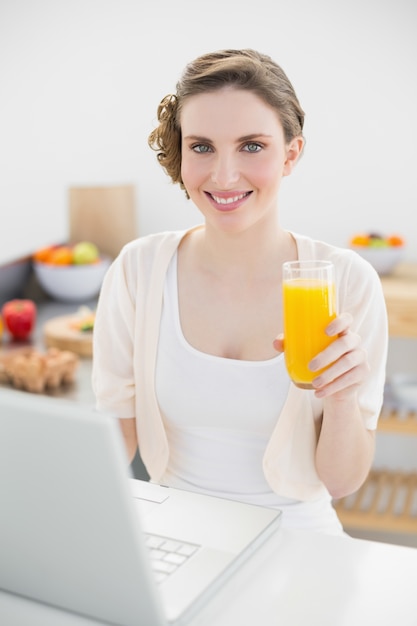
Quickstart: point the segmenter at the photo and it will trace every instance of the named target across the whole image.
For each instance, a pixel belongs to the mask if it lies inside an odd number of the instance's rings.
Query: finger
[[[330,336],[334,336],[334,335],[346,333],[349,329],[352,323],[353,319],[351,314],[347,312],[343,312],[338,316],[327,326],[326,330],[326,334]]]
[[[273,342],[273,348],[279,352],[283,352],[284,350],[284,338],[283,334],[281,334],[277,336]]]
[[[345,355],[312,381],[313,387],[317,390],[316,397],[324,397],[345,390],[355,387],[363,383],[369,374],[370,368],[364,350],[358,349]]]
[[[349,395],[356,392],[357,388],[361,385],[364,379],[364,375],[359,372],[360,368],[356,368],[333,380],[327,385],[320,387],[315,390],[315,396],[318,398],[323,398],[338,394]],[[313,385],[316,383],[313,380]]]
[[[317,371],[337,362],[344,356],[355,351],[360,349],[361,344],[361,340],[360,336],[349,331],[345,334],[342,334],[312,360],[309,364],[309,369],[313,371]]]

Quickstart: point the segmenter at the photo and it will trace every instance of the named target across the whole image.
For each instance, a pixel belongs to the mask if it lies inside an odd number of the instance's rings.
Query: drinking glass
[[[331,337],[325,334],[326,327],[336,316],[336,290],[334,265],[330,261],[318,260],[287,262],[283,264],[283,303],[285,360],[288,373],[294,384],[303,389],[313,389],[312,380],[319,375],[320,371],[311,371],[308,366],[311,360],[329,345],[337,337]]]

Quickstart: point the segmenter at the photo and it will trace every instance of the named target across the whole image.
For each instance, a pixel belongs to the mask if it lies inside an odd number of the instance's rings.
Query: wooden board
[[[80,318],[72,314],[53,318],[46,322],[43,328],[43,336],[46,347],[55,347],[64,350],[69,350],[81,356],[88,357],[92,357],[92,331],[79,331],[70,325]]]
[[[70,242],[74,243],[85,240],[91,241],[97,245],[101,252],[113,258],[119,253],[124,244],[137,237],[136,200],[135,187],[131,183],[126,185],[89,187],[70,187],[69,192],[69,218]]]

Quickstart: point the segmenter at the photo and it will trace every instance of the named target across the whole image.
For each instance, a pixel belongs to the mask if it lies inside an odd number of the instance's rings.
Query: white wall
[[[411,216],[417,205],[416,176],[417,163],[416,78],[417,39],[415,32],[417,5],[411,0],[293,0],[255,0],[251,9],[243,1],[215,0],[203,3],[192,0],[0,0],[0,263],[31,252],[37,246],[67,237],[67,190],[70,185],[96,185],[128,182],[137,185],[139,234],[191,225],[200,220],[197,212],[160,169],[146,141],[154,122],[157,102],[172,89],[185,63],[201,53],[223,47],[254,47],[273,56],[289,74],[306,112],[307,151],[293,175],[285,181],[280,205],[284,226],[345,246],[350,235],[359,230],[398,232],[407,237],[407,257],[417,261],[417,229],[410,228]]]

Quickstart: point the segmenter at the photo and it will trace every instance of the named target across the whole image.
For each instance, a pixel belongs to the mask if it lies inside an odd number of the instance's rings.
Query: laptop
[[[2,388],[0,392],[0,589],[106,623],[121,626],[159,626],[186,624],[241,565],[280,526],[281,511],[161,486],[132,478],[123,442],[115,416],[59,399]]]

